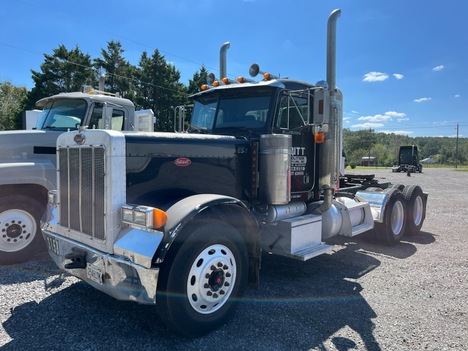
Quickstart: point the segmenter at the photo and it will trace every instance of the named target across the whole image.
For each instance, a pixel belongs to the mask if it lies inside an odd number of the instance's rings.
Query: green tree
[[[200,87],[204,84],[206,84],[207,80],[208,72],[204,65],[202,66],[200,70],[194,73],[193,78],[189,80],[189,85],[187,90],[188,94],[192,94],[196,93],[200,91]]]
[[[107,46],[107,50],[102,49],[101,52],[102,58],[94,59],[94,64],[97,69],[103,69],[106,76],[105,86],[105,90],[114,93],[119,93],[120,96],[133,99],[135,92],[135,85],[133,81],[136,71],[136,67],[130,64],[123,56],[124,51],[120,42],[116,41],[110,41]]]
[[[22,121],[22,114],[25,108],[27,95],[27,91],[25,87],[17,87],[8,82],[0,82],[0,130],[10,130],[21,129]]]
[[[45,60],[40,66],[41,71],[32,70],[32,78],[35,84],[29,95],[28,107],[33,107],[36,101],[42,98],[64,92],[69,92],[82,91],[82,87],[85,85],[95,86],[97,82],[95,69],[92,65],[90,55],[82,53],[80,49],[76,45],[75,49],[69,50],[63,44],[54,50],[52,55],[44,54]]]
[[[141,57],[137,74],[138,79],[137,94],[134,102],[139,108],[148,109],[152,109],[157,119],[156,129],[160,131],[173,131],[173,120],[174,112],[173,108],[178,105],[184,104],[186,97],[186,89],[183,84],[179,82],[180,77],[180,73],[173,65],[166,62],[165,57],[161,55],[157,49],[156,49],[151,57],[144,51]]]
[[[372,148],[377,140],[376,133],[370,129],[366,129],[353,132],[346,128],[343,132],[343,147],[346,154],[349,158],[348,162],[353,162],[359,165],[362,157],[367,156],[375,156],[371,154]]]

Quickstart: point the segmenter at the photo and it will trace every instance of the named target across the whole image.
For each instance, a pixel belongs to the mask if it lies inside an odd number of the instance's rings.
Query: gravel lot
[[[420,184],[429,195],[426,221],[419,235],[406,239],[396,247],[385,247],[363,238],[335,238],[335,251],[304,262],[264,254],[260,290],[248,290],[245,299],[230,322],[205,337],[193,340],[180,337],[164,326],[155,313],[154,307],[118,301],[67,275],[62,275],[46,254],[24,264],[0,267],[0,349],[5,350],[175,350],[340,350],[468,350],[468,230],[468,172],[457,172],[452,169],[430,169],[418,174],[406,175],[385,170],[373,171],[379,179],[406,184]]]

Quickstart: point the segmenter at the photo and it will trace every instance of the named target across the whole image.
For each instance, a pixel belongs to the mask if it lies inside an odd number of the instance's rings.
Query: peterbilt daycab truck
[[[342,177],[342,95],[335,85],[335,30],[340,11],[335,9],[328,20],[327,59],[327,82],[315,85],[295,80],[276,78],[266,72],[258,83],[241,77],[235,83],[226,78],[225,60],[221,59],[221,78],[193,96],[194,103],[189,128],[185,133],[127,133],[88,129],[62,134],[57,142],[58,190],[49,192],[49,207],[42,229],[50,255],[59,267],[115,298],[156,305],[161,319],[176,331],[189,336],[201,335],[224,324],[247,285],[258,288],[261,253],[266,252],[305,261],[333,249],[326,241],[337,234],[350,237],[373,231],[384,243],[395,244],[406,234],[417,234],[424,221],[427,196],[419,186],[393,186],[370,179],[355,180],[352,176]],[[259,65],[252,65],[251,76],[259,74]]]
[[[85,127],[118,130],[132,130],[153,131],[153,121],[154,115],[151,110],[135,111],[135,107],[130,100],[117,97],[113,94],[85,87],[84,92],[64,93],[42,99],[35,104],[42,110],[40,117],[34,130],[0,131],[0,264],[10,264],[22,262],[30,259],[40,251],[45,252],[45,247],[40,229],[40,220],[46,208],[48,191],[56,188],[56,142],[59,135],[67,131]]]

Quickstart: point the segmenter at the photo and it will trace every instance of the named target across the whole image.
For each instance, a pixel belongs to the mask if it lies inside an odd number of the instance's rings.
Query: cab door
[[[316,146],[313,135],[313,129],[309,122],[312,98],[308,90],[296,92],[283,92],[280,98],[280,104],[276,121],[275,132],[292,135],[291,175],[291,200],[308,200],[312,195],[312,189],[314,188],[315,172],[315,160]]]

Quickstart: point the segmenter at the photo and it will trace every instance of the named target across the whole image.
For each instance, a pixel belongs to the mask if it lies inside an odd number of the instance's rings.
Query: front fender
[[[55,189],[56,187],[56,180],[57,176],[56,172],[56,168],[54,164],[48,160],[33,160],[35,161],[13,162],[4,162],[0,163],[0,185],[36,184],[42,186],[48,190]]]
[[[231,205],[238,206],[249,223],[257,229],[252,231],[254,233],[258,233],[258,225],[255,219],[246,206],[239,200],[235,198],[227,196],[214,194],[198,194],[182,199],[170,207],[166,212],[168,216],[168,219],[164,227],[164,239],[160,246],[160,248],[155,256],[155,262],[159,263],[163,261],[166,254],[175,240],[189,222],[190,222],[200,213],[208,209],[223,205]]]

